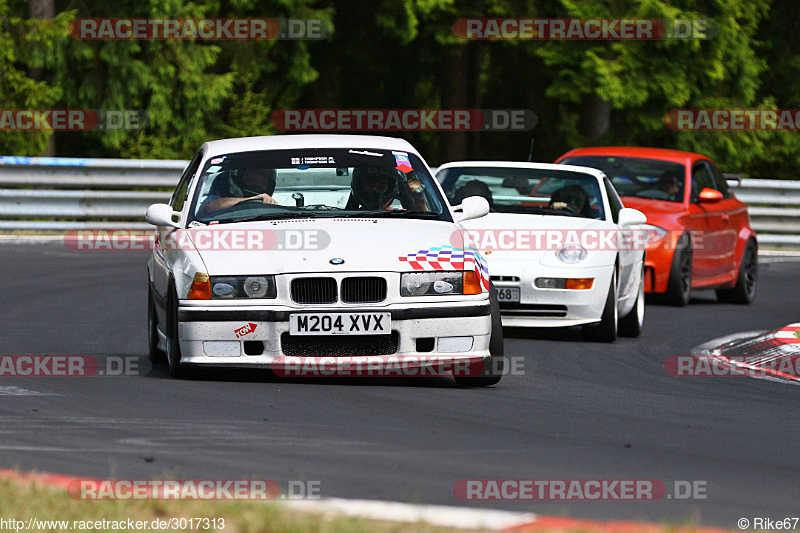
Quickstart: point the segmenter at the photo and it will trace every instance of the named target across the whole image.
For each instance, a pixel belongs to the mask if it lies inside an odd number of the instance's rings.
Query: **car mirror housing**
[[[153,204],[147,208],[145,216],[146,221],[151,224],[158,227],[166,227],[179,228],[179,223],[175,222],[172,218],[179,213],[174,212],[171,206],[167,204]]]
[[[459,222],[480,218],[484,216],[490,212],[490,206],[486,198],[479,196],[471,196],[463,199],[461,206],[461,212],[457,217]]]
[[[637,225],[646,223],[647,219],[646,215],[640,211],[632,208],[622,208],[619,213],[618,218],[618,226],[624,226]]]
[[[724,198],[721,192],[710,188],[703,188],[698,196],[699,202],[704,203],[714,203],[718,202]]]

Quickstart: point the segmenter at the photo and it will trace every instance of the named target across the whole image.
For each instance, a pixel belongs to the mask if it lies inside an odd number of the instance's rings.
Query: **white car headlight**
[[[212,276],[210,281],[213,295],[212,299],[245,299],[276,298],[276,289],[275,278],[272,274],[267,276]]]
[[[557,258],[561,261],[568,264],[577,264],[584,260],[588,254],[587,250],[578,245],[568,245],[556,252]]]
[[[646,239],[647,244],[651,244],[656,242],[662,239],[667,234],[666,230],[657,226],[652,225],[648,224],[644,224],[640,226],[643,228],[646,233]]]
[[[422,272],[418,273],[405,273],[401,275],[401,296],[445,295],[462,294],[463,276],[463,272]]]

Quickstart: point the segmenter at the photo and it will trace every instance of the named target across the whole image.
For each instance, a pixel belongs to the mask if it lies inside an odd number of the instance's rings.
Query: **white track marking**
[[[57,394],[55,394],[38,392],[25,389],[15,386],[0,386],[0,396],[53,396]]]
[[[322,500],[301,500],[284,502],[289,508],[312,513],[354,516],[367,519],[417,523],[422,522],[435,526],[470,529],[485,529],[498,530],[507,529],[535,521],[536,514],[487,509],[478,509],[462,507],[412,504],[386,501],[331,498]]]

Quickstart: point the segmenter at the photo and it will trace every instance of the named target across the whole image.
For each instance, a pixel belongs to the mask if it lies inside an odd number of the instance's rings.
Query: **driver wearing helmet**
[[[424,188],[417,178],[412,178],[402,181],[397,169],[385,167],[356,167],[353,172],[353,177],[351,187],[351,194],[346,207],[349,210],[392,210],[391,205],[396,198],[400,199],[404,209],[409,209],[419,211],[430,211],[423,193]]]
[[[265,204],[278,204],[272,197],[276,184],[276,171],[271,168],[259,168],[251,167],[243,169],[234,169],[228,172],[227,177],[223,176],[218,177],[212,185],[207,196],[198,213],[202,216],[227,209],[241,202],[249,200],[260,200]]]
[[[585,210],[588,206],[587,195],[583,188],[579,185],[571,185],[562,188],[554,192],[551,197],[549,208],[557,210],[561,210],[568,209],[577,214],[586,215]]]

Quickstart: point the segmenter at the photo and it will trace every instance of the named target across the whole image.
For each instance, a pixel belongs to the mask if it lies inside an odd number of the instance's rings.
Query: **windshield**
[[[482,196],[486,198],[492,211],[506,213],[561,215],[599,219],[605,219],[603,203],[598,181],[595,177],[576,172],[567,171],[521,168],[477,167],[454,167],[440,170],[437,176],[443,187],[451,205],[459,205],[467,196]]]
[[[433,179],[418,156],[404,152],[369,149],[305,149],[240,152],[215,157],[207,161],[199,176],[191,208],[189,220],[196,223],[208,224],[301,217],[373,217],[386,216],[451,220]]]
[[[684,197],[685,170],[682,164],[671,162],[641,158],[598,156],[577,156],[563,159],[559,164],[564,164],[593,167],[602,171],[609,177],[620,196],[628,196],[676,202],[682,202]]]

